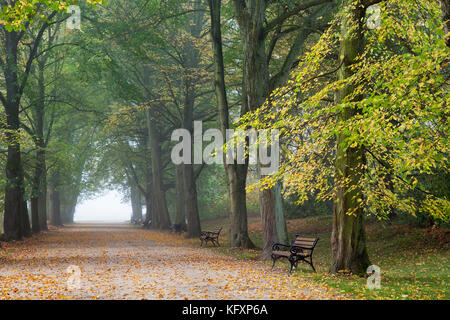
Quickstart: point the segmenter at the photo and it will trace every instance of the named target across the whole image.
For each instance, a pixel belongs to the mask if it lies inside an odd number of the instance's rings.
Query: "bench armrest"
[[[290,248],[290,246],[288,245],[283,244],[279,243],[275,243],[274,245],[273,243],[272,250],[273,251],[279,251],[283,248]]]
[[[292,255],[297,255],[295,254],[303,253],[303,250],[306,249],[299,246],[291,246],[289,251],[290,251]]]

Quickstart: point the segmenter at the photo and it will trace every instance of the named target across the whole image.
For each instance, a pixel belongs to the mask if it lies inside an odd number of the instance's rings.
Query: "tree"
[[[269,9],[269,2],[265,0],[234,0],[233,5],[241,36],[243,48],[243,59],[244,85],[243,93],[244,99],[242,108],[247,110],[254,111],[261,107],[275,89],[284,83],[295,64],[300,50],[310,34],[315,30],[323,27],[323,22],[317,23],[315,19],[324,15],[327,7],[319,6],[331,2],[327,0],[317,0],[305,1],[295,5],[291,8],[284,6],[283,10],[271,20],[267,22],[266,15]],[[276,210],[275,201],[276,197],[274,188],[266,188],[260,191],[260,207],[263,226],[264,241],[262,258],[269,258],[273,243],[278,242],[276,222]],[[294,32],[294,37],[288,45],[288,50],[281,65],[276,65],[271,71],[269,67],[275,47],[280,38]],[[300,13],[316,6],[320,7],[305,19],[295,20],[300,27],[290,27],[283,29],[283,24]],[[272,38],[266,50],[266,39],[272,32]],[[261,164],[258,159],[258,167]]]
[[[358,205],[364,196],[364,191],[360,186],[360,181],[364,175],[364,169],[366,162],[363,145],[347,148],[343,147],[342,141],[349,138],[344,132],[337,134],[336,144],[337,148],[336,155],[336,170],[335,183],[337,187],[334,203],[333,226],[331,240],[333,261],[331,267],[331,272],[335,273],[345,269],[356,274],[363,274],[370,264],[367,252],[364,222],[364,209]],[[343,2],[343,11],[341,21],[341,30],[342,38],[340,44],[340,68],[338,72],[338,80],[344,81],[355,73],[353,68],[357,58],[363,53],[364,48],[363,23],[367,6],[367,1],[351,1]],[[340,116],[344,122],[359,113],[358,106],[353,104],[341,111]],[[336,92],[336,102],[340,103],[355,90],[351,83]]]
[[[228,164],[227,159],[227,153],[224,151],[224,165],[227,179],[229,196],[231,204],[230,217],[231,221],[230,228],[230,246],[235,247],[253,248],[254,245],[249,238],[247,224],[246,191],[246,183],[248,164],[248,157],[245,164],[238,164],[236,159],[233,164]],[[226,90],[223,55],[222,44],[221,21],[221,13],[220,15],[221,4],[221,0],[209,0],[209,5],[211,20],[211,30],[212,46],[215,69],[215,89],[217,105],[219,109],[219,125],[223,136],[227,137],[227,131],[230,127],[229,120],[229,108]],[[241,112],[246,112],[243,108]]]

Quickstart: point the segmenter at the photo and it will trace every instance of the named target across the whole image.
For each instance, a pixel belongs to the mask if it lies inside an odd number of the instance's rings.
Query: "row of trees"
[[[23,1],[3,1],[2,44],[1,65],[4,74],[0,97],[4,107],[0,120],[3,124],[0,137],[4,152],[0,153],[6,176],[1,182],[5,195],[4,240],[17,239],[45,229],[48,211],[54,224],[71,221],[79,195],[87,195],[106,186],[122,189],[132,202],[134,221],[143,219],[142,202],[146,208],[144,226],[167,230],[173,223],[186,230],[187,237],[198,237],[201,231],[201,204],[214,202],[198,193],[215,188],[210,194],[226,193],[229,207],[231,247],[254,248],[247,227],[249,183],[258,188],[260,213],[263,225],[263,258],[268,258],[273,242],[287,242],[287,235],[283,209],[283,198],[334,202],[332,246],[333,254],[332,272],[347,270],[357,273],[364,273],[370,261],[365,247],[364,218],[369,213],[385,220],[396,214],[424,214],[439,221],[448,221],[448,154],[446,150],[448,126],[448,43],[444,40],[448,30],[449,3],[424,1],[326,0],[271,1],[265,0],[173,0],[164,2],[143,0],[111,0],[104,6],[91,7],[101,1],[88,1],[88,5],[82,4],[82,31],[66,30],[64,26],[69,15],[63,12],[70,2],[43,1],[25,6]],[[194,121],[202,121],[203,129],[218,127],[224,136],[229,128],[281,129],[281,167],[275,175],[261,176],[261,162],[254,169],[248,162],[225,164],[223,170],[216,165],[174,164],[171,159],[173,129],[183,128],[189,132],[194,146]],[[367,29],[368,8],[375,4],[381,7],[381,26],[376,29]],[[31,228],[27,212],[26,199],[31,201]]]

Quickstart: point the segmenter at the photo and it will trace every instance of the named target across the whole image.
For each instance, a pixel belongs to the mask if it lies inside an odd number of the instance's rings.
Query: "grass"
[[[449,267],[450,257],[450,230],[446,228],[417,228],[404,223],[395,222],[391,225],[385,226],[376,221],[368,222],[366,228],[368,253],[372,264],[379,266],[381,270],[381,289],[369,290],[366,285],[367,279],[352,275],[333,275],[328,272],[331,259],[330,239],[332,220],[331,216],[321,216],[290,220],[286,221],[290,239],[294,238],[296,233],[309,237],[319,237],[320,239],[315,249],[313,258],[317,273],[313,272],[308,264],[300,264],[292,276],[306,278],[326,285],[335,289],[340,292],[348,294],[357,299],[450,299],[449,285],[450,273]],[[259,259],[260,250],[233,249],[228,247],[229,222],[227,218],[218,218],[202,222],[202,230],[210,230],[217,226],[224,226],[220,239],[222,247],[212,249],[238,258],[255,260]],[[262,230],[258,215],[249,215],[249,236],[258,247],[262,247]],[[288,271],[289,267],[288,263],[276,262],[281,265]]]

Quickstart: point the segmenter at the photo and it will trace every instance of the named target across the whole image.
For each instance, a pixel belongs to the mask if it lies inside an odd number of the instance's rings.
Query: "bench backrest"
[[[298,235],[297,235],[295,240],[292,241],[291,246],[299,247],[303,249],[309,250],[313,250],[319,239],[320,238],[307,238],[301,237]]]
[[[213,233],[218,234],[221,232],[222,228],[221,226],[220,228],[218,228],[214,229]]]

